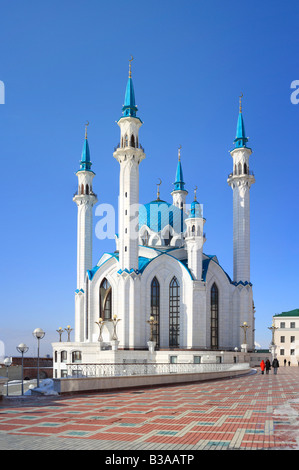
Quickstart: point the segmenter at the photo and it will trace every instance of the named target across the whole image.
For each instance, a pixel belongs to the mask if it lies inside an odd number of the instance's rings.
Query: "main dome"
[[[139,214],[139,229],[145,225],[155,232],[159,232],[169,225],[173,228],[176,233],[184,232],[184,221],[187,216],[182,209],[179,208],[162,200],[158,199],[144,205],[140,205]]]

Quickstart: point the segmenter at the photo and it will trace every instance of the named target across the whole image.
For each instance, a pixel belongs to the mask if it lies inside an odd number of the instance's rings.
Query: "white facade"
[[[111,361],[122,361],[126,350],[130,359],[158,360],[163,356],[193,357],[196,351],[213,351],[217,355],[221,351],[233,351],[244,343],[242,325],[245,321],[250,326],[247,332],[247,343],[249,351],[254,349],[254,314],[252,286],[250,282],[250,226],[249,189],[255,178],[243,169],[248,169],[251,150],[245,147],[232,150],[234,170],[227,181],[233,190],[234,236],[234,280],[230,278],[220,265],[216,256],[204,254],[205,235],[203,231],[205,220],[202,216],[196,198],[191,205],[191,211],[188,215],[185,211],[187,192],[184,188],[180,161],[178,167],[172,204],[159,199],[141,207],[138,215],[139,225],[129,223],[135,218],[139,202],[139,171],[143,171],[140,164],[145,157],[143,149],[139,143],[139,132],[142,122],[137,116],[132,80],[129,76],[122,116],[118,122],[121,132],[119,145],[113,155],[120,163],[119,191],[118,234],[115,253],[103,253],[96,266],[91,267],[92,243],[92,208],[98,199],[90,189],[94,174],[90,169],[89,151],[84,151],[78,176],[78,194],[73,198],[78,207],[78,277],[77,288],[75,294],[75,342],[53,343],[54,356],[58,361],[54,363],[55,375],[59,376],[61,368],[61,350],[65,361],[88,363]],[[151,338],[155,342],[155,355],[148,353],[148,342]],[[239,163],[243,164],[242,172],[235,171]],[[81,190],[90,184],[88,192]],[[150,316],[155,323],[149,326]]]
[[[275,354],[281,366],[290,362],[290,365],[294,366],[299,366],[299,309],[293,311],[287,312],[273,316],[273,322],[272,327],[274,327],[274,336]]]

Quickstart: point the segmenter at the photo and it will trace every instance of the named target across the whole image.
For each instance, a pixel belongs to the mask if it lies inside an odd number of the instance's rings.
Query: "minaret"
[[[77,290],[84,289],[86,272],[87,270],[92,268],[92,232],[93,228],[92,217],[92,209],[97,200],[97,196],[93,193],[92,186],[92,181],[95,175],[95,174],[91,169],[90,152],[87,137],[87,123],[85,130],[85,137],[80,164],[80,168],[76,174],[78,178],[78,190],[73,199],[78,206],[77,229]]]
[[[176,176],[174,184],[174,189],[171,194],[173,197],[173,205],[181,209],[185,208],[186,201],[186,197],[188,193],[184,188],[185,184],[183,178],[183,174],[181,162],[181,145],[178,150],[178,161],[176,173]]]
[[[138,217],[139,193],[139,164],[145,157],[143,149],[139,144],[139,130],[142,124],[141,119],[136,115],[137,111],[137,107],[135,103],[135,97],[131,71],[131,64],[132,58],[129,62],[129,74],[125,96],[125,101],[122,109],[123,115],[117,122],[120,128],[121,133],[120,138],[120,147],[116,149],[113,155],[116,158],[120,165],[119,196],[119,221],[118,225],[119,239],[119,257],[120,269],[129,271],[138,269],[138,251],[139,235],[138,231],[139,225]]]
[[[187,250],[188,260],[188,267],[192,274],[194,279],[194,280],[202,281],[202,268],[203,246],[206,240],[205,235],[203,231],[205,220],[202,215],[202,210],[200,205],[196,198],[196,192],[197,188],[195,188],[194,193],[194,200],[191,205],[191,210],[189,216],[185,220],[186,225],[185,240]]]
[[[250,282],[250,191],[250,187],[255,181],[253,173],[249,171],[249,158],[253,151],[246,146],[248,139],[245,133],[245,128],[242,113],[241,95],[240,97],[239,112],[236,137],[234,141],[236,147],[230,152],[233,159],[233,171],[229,176],[227,180],[233,191],[233,277],[235,282]]]

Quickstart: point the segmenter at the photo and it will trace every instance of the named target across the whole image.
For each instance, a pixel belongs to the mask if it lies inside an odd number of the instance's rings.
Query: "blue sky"
[[[140,141],[145,148],[146,158],[140,169],[140,202],[145,203],[155,199],[157,178],[162,178],[161,198],[169,201],[175,175],[178,145],[182,145],[182,161],[186,185],[191,203],[194,185],[198,186],[197,196],[204,208],[206,236],[205,253],[217,255],[221,265],[232,276],[232,192],[225,179],[232,169],[231,149],[236,129],[239,94],[243,93],[243,115],[252,150],[251,166],[257,181],[251,190],[251,271],[256,309],[256,342],[267,348],[271,339],[270,327],[273,314],[299,307],[298,296],[298,158],[299,106],[291,103],[291,81],[299,79],[298,64],[299,37],[298,32],[299,2],[197,0],[123,1],[82,0],[21,1],[9,2],[0,1],[0,79],[5,85],[5,104],[0,106],[0,135],[1,181],[1,315],[0,338],[5,344],[6,354],[16,354],[15,346],[24,341],[29,345],[31,355],[36,353],[35,341],[31,333],[38,326],[47,331],[41,346],[41,354],[51,353],[51,341],[58,339],[56,328],[74,324],[74,291],[76,287],[76,206],[72,200],[77,184],[76,175],[84,138],[84,122],[89,121],[88,137],[95,176],[94,188],[100,202],[117,205],[119,167],[112,155],[114,147],[119,141],[119,129],[115,122],[121,115],[128,72],[128,59],[133,55],[132,71],[139,114],[144,123],[140,132]],[[97,262],[103,252],[114,250],[114,241],[95,239],[93,263]]]

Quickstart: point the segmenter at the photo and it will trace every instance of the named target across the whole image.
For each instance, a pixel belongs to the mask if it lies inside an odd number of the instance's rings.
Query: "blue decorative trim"
[[[82,289],[77,289],[76,288],[75,293],[79,293],[80,292],[84,293],[84,290]]]

